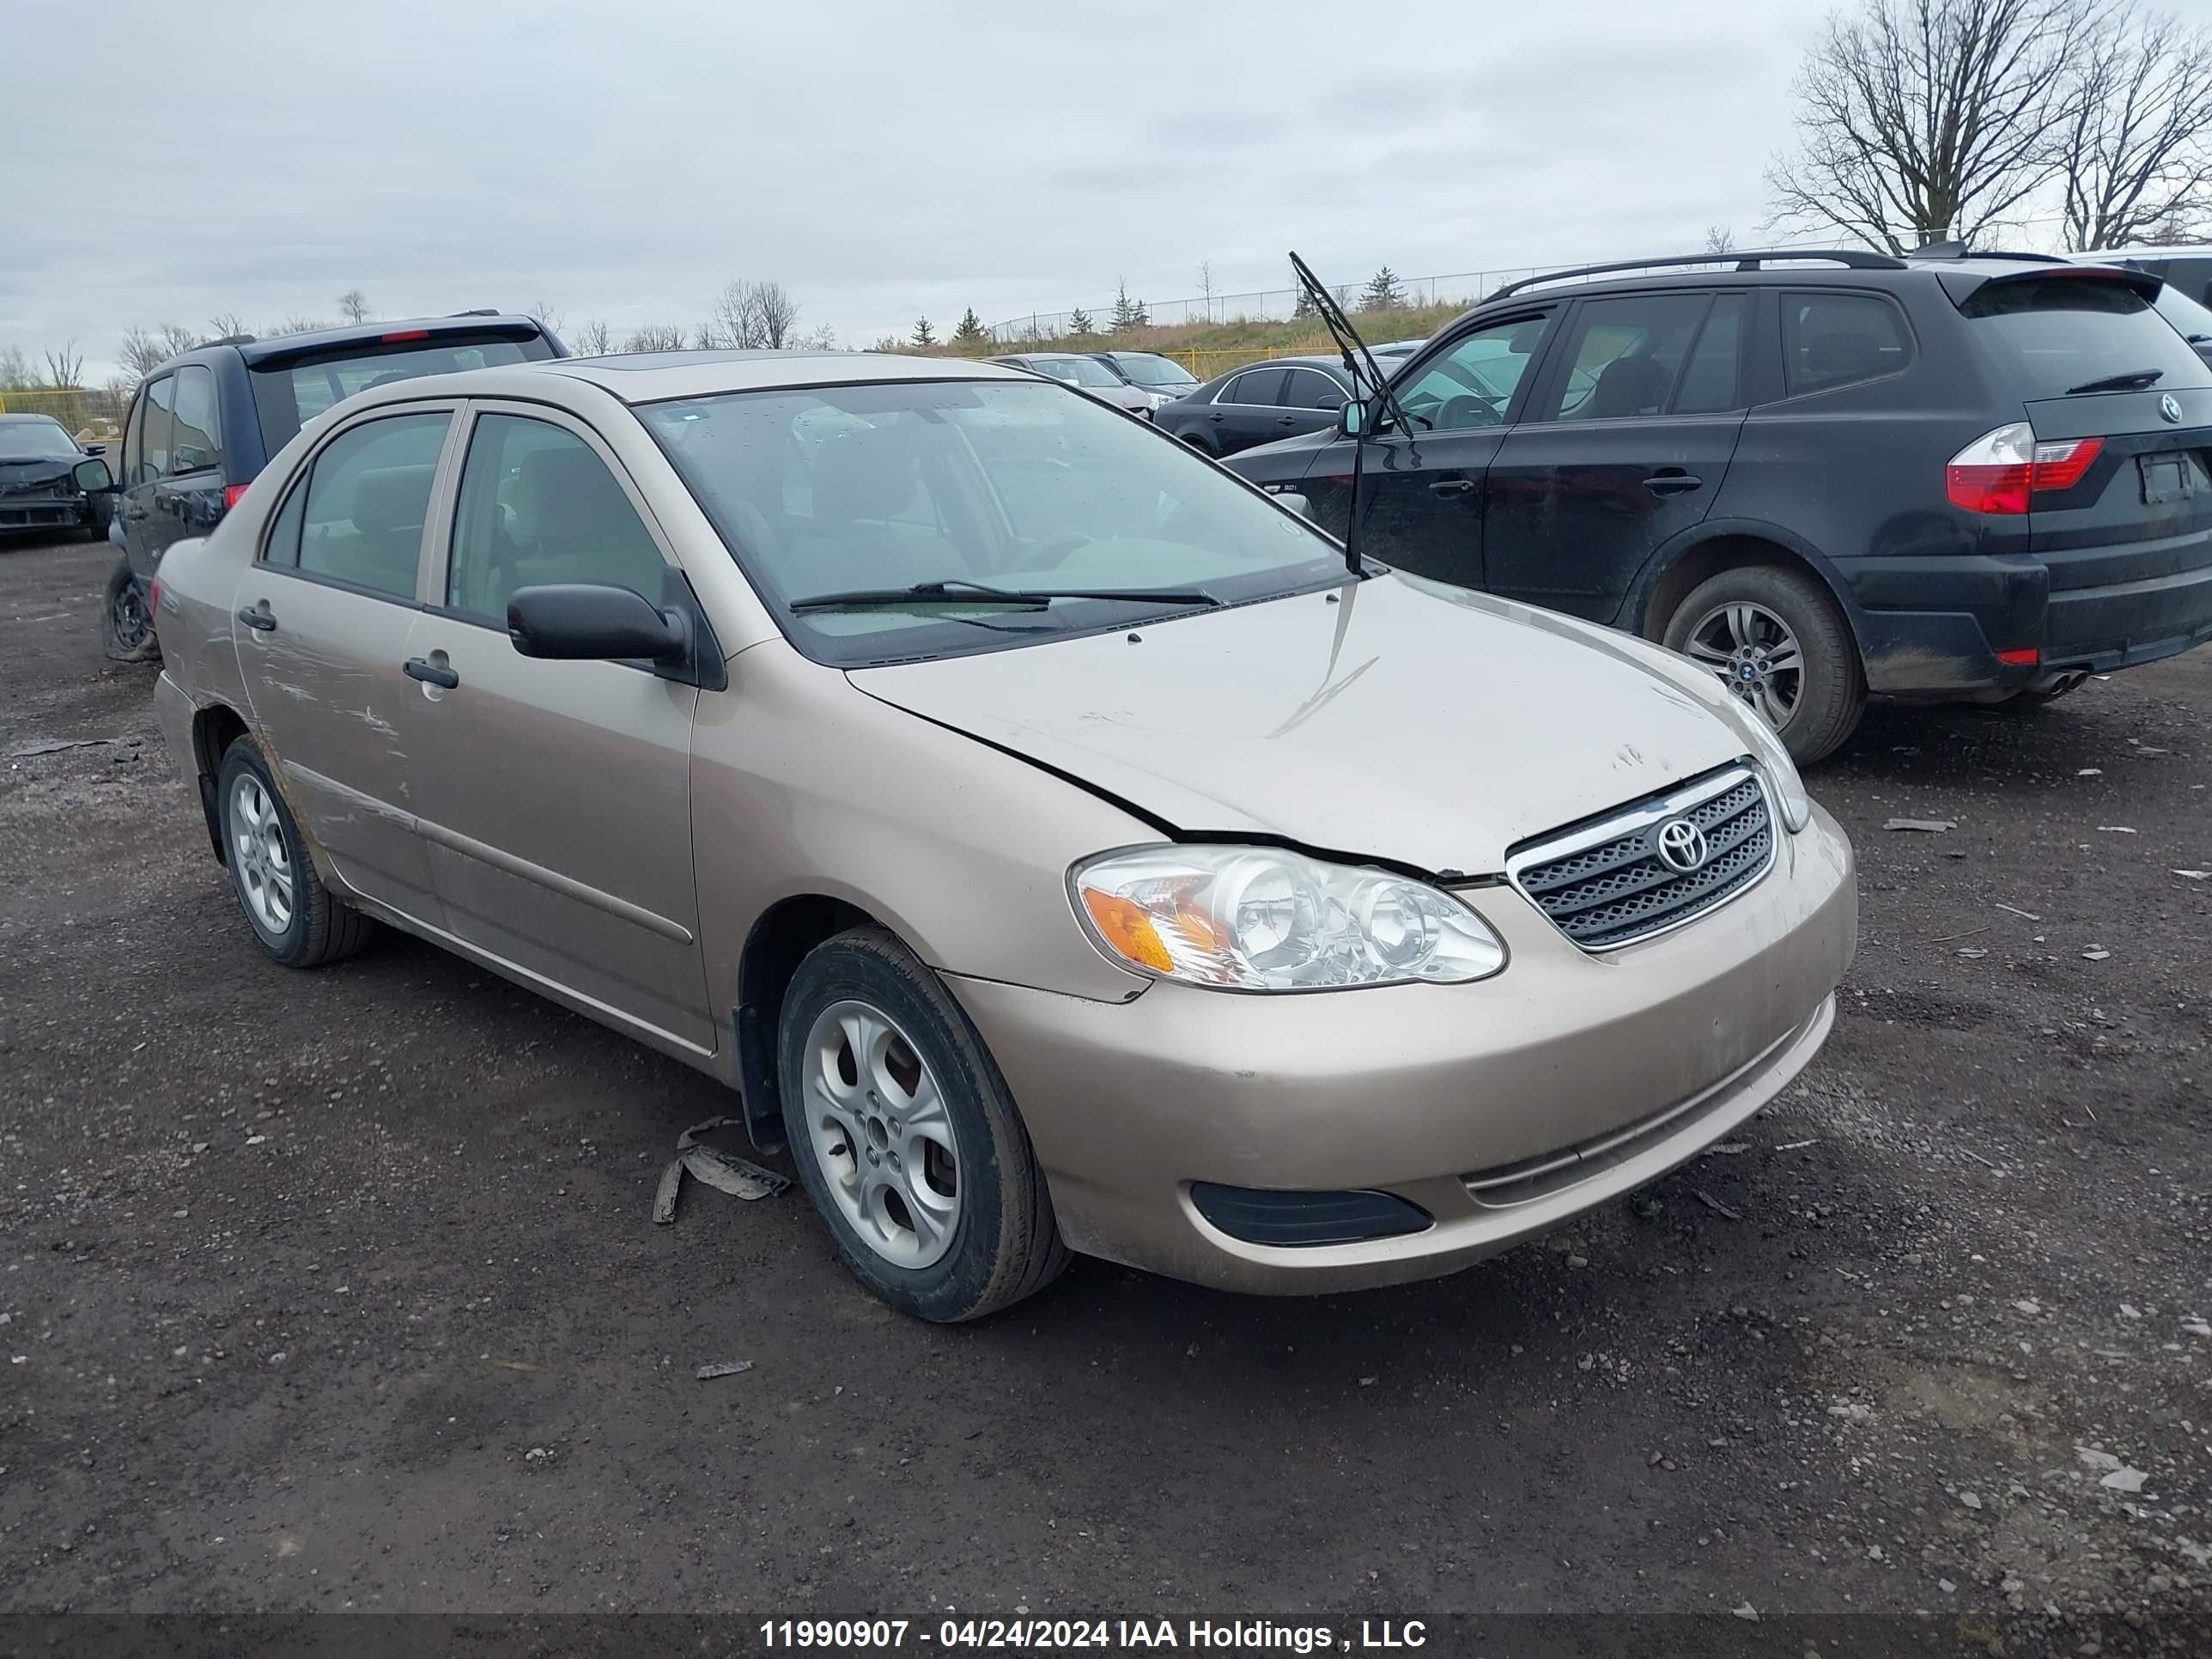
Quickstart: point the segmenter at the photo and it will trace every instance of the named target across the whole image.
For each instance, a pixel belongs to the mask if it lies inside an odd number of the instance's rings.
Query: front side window
[[[176,403],[169,471],[173,474],[217,467],[222,464],[221,435],[212,371],[204,366],[189,365],[180,369],[175,377]]]
[[[1441,355],[1427,362],[1413,379],[1401,386],[1394,377],[1396,397],[1419,431],[1498,425],[1503,422],[1516,392],[1534,361],[1548,325],[1548,318],[1537,315],[1486,325],[1461,337]]]
[[[1587,301],[1577,309],[1566,345],[1567,369],[1535,419],[1571,421],[1658,416],[1668,411],[1695,336],[1712,301],[1704,292],[1633,295]]]
[[[1781,298],[1785,381],[1790,395],[1823,391],[1883,377],[1903,368],[1910,362],[1912,346],[1902,316],[1890,301],[1872,294],[1842,292],[1784,294]]]
[[[414,599],[423,532],[436,466],[453,417],[443,410],[372,420],[340,434],[316,456],[304,491],[296,563],[300,571],[398,599]],[[292,562],[273,540],[264,556],[271,563]]]
[[[575,433],[545,421],[501,414],[485,414],[476,422],[461,476],[444,602],[453,611],[504,629],[508,599],[517,588],[536,585],[583,583],[625,586],[658,606],[666,602],[667,565],[627,495],[597,452]]]
[[[176,386],[175,375],[165,375],[150,382],[146,392],[146,407],[139,469],[131,480],[134,483],[152,481],[169,472]]]
[[[143,482],[143,430],[148,397],[143,390],[133,401],[128,418],[122,454],[122,483],[127,487]]]
[[[1170,439],[1084,396],[1036,383],[945,381],[730,393],[648,405],[637,410],[794,643],[816,659],[848,666],[988,650],[1311,589],[1345,580],[1343,553],[1315,530]],[[1145,595],[1141,598],[1049,598],[1023,607],[963,604],[957,591],[908,594],[906,590],[936,583]],[[835,598],[856,594],[893,595],[887,604]]]

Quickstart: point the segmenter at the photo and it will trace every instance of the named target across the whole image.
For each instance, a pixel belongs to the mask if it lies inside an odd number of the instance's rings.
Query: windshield
[[[1122,378],[1103,364],[1087,357],[1067,356],[1036,358],[1025,361],[1019,365],[1069,384],[1092,388],[1110,388],[1126,384]]]
[[[1141,386],[1162,388],[1187,387],[1197,385],[1196,378],[1171,360],[1152,355],[1132,355],[1116,357],[1115,365],[1130,381]]]
[[[50,419],[0,422],[0,459],[75,459],[82,453],[63,427]]]
[[[2112,377],[2153,376],[2141,383],[2166,391],[2212,386],[2212,370],[2132,288],[2116,279],[2069,276],[1990,281],[1977,290],[1960,307],[2006,371],[2014,392],[2027,400],[2055,398]]]
[[[1032,382],[882,383],[730,394],[647,405],[637,410],[795,645],[814,659],[847,667],[981,651],[1152,620],[1212,601],[1231,605],[1318,588],[1346,579],[1342,552],[1305,523],[1170,439],[1085,397]],[[1196,599],[1061,598],[1018,611],[939,593],[894,608],[858,604],[793,611],[793,604],[823,595],[902,589],[929,582],[980,583],[1000,590],[1200,591]]]
[[[2200,340],[2212,342],[2212,311],[2168,283],[2164,286],[2154,304],[2155,308],[2185,339],[2194,343]]]

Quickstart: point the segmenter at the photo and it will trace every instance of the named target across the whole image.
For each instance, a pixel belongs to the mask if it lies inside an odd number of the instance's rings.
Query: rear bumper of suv
[[[2068,674],[2110,671],[2177,654],[2212,638],[2212,535],[2199,535],[2051,555],[1866,559],[1839,563],[1857,607],[1869,690],[1894,695],[1932,695],[2028,686]]]

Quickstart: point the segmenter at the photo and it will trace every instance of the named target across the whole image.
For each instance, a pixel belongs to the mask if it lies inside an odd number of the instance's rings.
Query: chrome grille
[[[1772,866],[1776,848],[1772,811],[1764,785],[1756,772],[1739,764],[1583,824],[1522,844],[1508,853],[1507,872],[1513,884],[1576,944],[1590,951],[1613,949],[1647,939],[1699,917],[1749,889]],[[1679,820],[1696,828],[1705,852],[1694,868],[1685,870],[1662,856],[1660,832]]]

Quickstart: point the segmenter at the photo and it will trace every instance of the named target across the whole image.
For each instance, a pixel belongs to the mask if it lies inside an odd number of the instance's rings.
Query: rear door
[[[1250,368],[1234,377],[1223,388],[1204,416],[1203,430],[1218,453],[1228,454],[1288,434],[1288,428],[1278,423],[1284,413],[1277,400],[1286,371],[1272,366]]]
[[[415,774],[437,889],[453,934],[697,1052],[714,1048],[700,951],[690,801],[690,755],[697,687],[658,675],[649,663],[544,660],[520,655],[506,631],[507,600],[518,587],[550,583],[601,583],[629,587],[658,605],[691,605],[688,586],[639,495],[612,453],[580,421],[540,405],[477,404],[433,607],[420,617],[405,655],[435,677],[410,688],[423,738]]]
[[[418,611],[422,545],[440,460],[455,419],[453,405],[390,408],[339,428],[295,477],[236,589],[234,635],[257,726],[273,755],[289,801],[308,836],[321,845],[349,888],[433,927],[441,917],[416,819],[423,753],[418,730],[420,690],[402,668]]]
[[[1638,571],[1662,544],[1707,516],[1735,449],[1747,410],[1742,370],[1751,297],[1744,292],[1680,289],[1581,301],[1566,319],[1565,334],[1526,414],[1509,434],[1490,470],[1484,515],[1485,586],[1495,592],[1603,623],[1614,621]]]
[[[155,495],[168,474],[176,388],[176,376],[173,373],[157,375],[143,385],[132,410],[125,447],[125,470],[118,508],[125,538],[125,555],[133,571],[142,580],[150,575],[158,554],[167,544],[155,518]]]
[[[1285,383],[1279,393],[1280,410],[1276,428],[1278,436],[1302,435],[1325,430],[1334,426],[1348,394],[1343,385],[1326,371],[1310,368],[1293,368],[1288,371]]]
[[[1978,287],[1961,305],[1970,334],[1996,361],[2002,383],[2020,396],[2037,443],[2037,484],[2029,498],[2029,547],[2050,572],[2045,659],[2062,661],[2069,647],[2137,654],[2201,636],[2212,627],[2212,369],[2157,313],[2148,298],[2124,283],[2087,273],[2055,277],[2034,272],[1993,280]]]
[[[213,370],[204,363],[180,366],[173,376],[174,399],[167,466],[152,490],[149,515],[145,526],[150,556],[155,560],[174,541],[210,533],[224,514],[225,474],[222,433]]]

